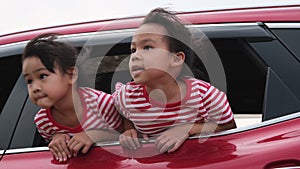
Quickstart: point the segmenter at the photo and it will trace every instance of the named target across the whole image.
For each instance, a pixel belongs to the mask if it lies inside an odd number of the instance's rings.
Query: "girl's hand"
[[[156,147],[161,153],[166,151],[169,153],[173,152],[179,148],[182,144],[189,136],[189,132],[193,125],[194,124],[183,124],[185,125],[176,126],[169,129],[164,132],[158,137],[156,139],[156,144],[155,142]]]
[[[72,137],[68,143],[68,146],[72,155],[75,157],[77,156],[79,151],[81,150],[82,153],[87,153],[90,148],[94,143],[94,141],[85,133],[89,131],[83,131],[81,132],[76,134]]]
[[[70,136],[68,134],[62,133],[55,133],[53,136],[51,141],[48,146],[51,153],[53,154],[54,158],[60,162],[67,161],[67,159],[71,157],[71,154],[67,145],[68,141],[70,140]]]
[[[131,150],[135,150],[141,147],[141,145],[139,141],[138,134],[138,132],[134,129],[129,129],[122,133],[119,137],[119,141],[122,146],[126,148]],[[146,140],[148,140],[148,136],[144,134],[143,137]]]

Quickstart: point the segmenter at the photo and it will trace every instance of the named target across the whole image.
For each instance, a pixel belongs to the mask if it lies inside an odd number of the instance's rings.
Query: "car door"
[[[291,151],[298,146],[299,138],[297,131],[300,113],[291,114],[299,110],[297,102],[292,104],[292,110],[285,106],[283,114],[275,112],[276,117],[269,117],[265,122],[242,128],[238,123],[238,128],[216,134],[204,136],[196,136],[185,142],[178,152],[170,154],[157,154],[153,141],[143,144],[144,148],[134,152],[125,152],[117,142],[109,143],[100,143],[87,154],[60,164],[53,159],[44,142],[39,136],[34,127],[33,116],[38,108],[32,104],[28,98],[28,94],[19,69],[15,84],[6,104],[1,112],[0,123],[1,144],[2,154],[6,154],[1,161],[1,167],[16,167],[21,160],[22,168],[81,168],[85,167],[96,168],[100,166],[114,168],[136,167],[157,168],[203,168],[207,167],[218,168],[231,167],[254,168],[273,167],[277,161],[290,164],[297,164],[297,160],[293,161],[292,157],[299,159],[296,153]],[[194,48],[199,56],[199,62],[195,62],[194,68],[207,75],[200,74],[198,78],[206,76],[206,80],[226,92],[234,113],[242,115],[264,114],[264,112],[273,113],[273,109],[269,108],[275,104],[267,102],[271,96],[268,85],[275,82],[270,70],[275,71],[275,75],[282,73],[280,67],[274,64],[270,55],[274,47],[280,49],[282,56],[291,61],[284,64],[293,66],[293,69],[285,70],[279,81],[283,81],[291,93],[286,94],[298,97],[298,95],[289,79],[284,78],[286,74],[291,74],[295,77],[298,64],[290,51],[283,46],[265,24],[259,23],[234,24],[198,25],[191,27],[195,33],[195,38],[200,40],[200,44]],[[129,30],[78,34],[61,36],[81,50],[81,55],[86,65],[86,78],[82,83],[87,86],[93,87],[110,93],[114,91],[114,85],[116,81],[126,82],[131,80],[128,70],[127,64],[130,53],[129,46],[134,29]],[[3,47],[1,51],[6,52],[6,57],[17,55],[19,60],[26,41],[13,47]],[[257,159],[257,155],[262,159],[253,165],[253,160]],[[281,152],[281,155],[273,152]],[[267,49],[265,44],[270,45]],[[279,117],[287,114],[292,115]],[[199,67],[204,65],[204,69]]]

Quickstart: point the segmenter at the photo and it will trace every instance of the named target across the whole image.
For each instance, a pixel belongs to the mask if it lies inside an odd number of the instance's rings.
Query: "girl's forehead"
[[[44,65],[42,64],[41,60],[37,57],[29,57],[25,59],[24,58],[22,69],[23,74],[31,74],[37,71],[38,70],[46,69]]]
[[[37,56],[33,55],[33,56],[28,57],[23,60],[23,65],[26,64],[30,63],[33,64],[42,64],[41,59]]]
[[[155,34],[163,36],[167,36],[168,35],[167,31],[165,27],[161,25],[153,23],[146,23],[148,24],[144,24],[140,26],[137,30],[134,35],[135,36],[146,34]]]
[[[45,67],[45,66],[39,57],[34,55],[35,56],[31,56],[24,59],[22,65],[23,68],[32,67]]]
[[[149,24],[145,24],[139,27],[139,28],[134,35],[132,39],[132,45],[139,44],[143,44],[147,42],[151,42],[156,43],[166,42],[167,33],[166,29],[162,26],[158,24],[154,24],[153,23]]]

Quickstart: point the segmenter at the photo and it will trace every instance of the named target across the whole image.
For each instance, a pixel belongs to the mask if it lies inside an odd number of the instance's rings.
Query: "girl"
[[[76,84],[78,77],[78,68],[75,66],[77,57],[77,50],[68,44],[58,41],[56,34],[42,34],[35,38],[28,43],[23,54],[23,62],[22,72],[26,81],[30,99],[41,108],[35,116],[34,121],[40,134],[47,140],[50,141],[49,148],[55,158],[60,161],[65,161],[73,156],[77,156],[78,152],[86,153],[95,141],[101,141],[117,139],[118,135],[114,130],[119,130],[121,126],[121,119],[113,104],[112,95],[86,87],[78,87]]]
[[[116,85],[116,91],[113,96],[116,104],[121,114],[125,117],[124,126],[124,132],[119,138],[120,143],[125,147],[132,149],[139,148],[138,134],[142,134],[146,140],[150,136],[156,137],[156,147],[161,152],[172,152],[179,148],[182,143],[190,136],[201,133],[205,133],[230,129],[236,127],[231,109],[225,94],[210,84],[201,80],[186,76],[183,73],[184,63],[188,63],[190,57],[191,34],[189,31],[174,14],[161,8],[158,8],[151,11],[146,17],[143,22],[134,35],[131,44],[131,54],[129,62],[129,70],[134,81],[124,85],[120,83]]]

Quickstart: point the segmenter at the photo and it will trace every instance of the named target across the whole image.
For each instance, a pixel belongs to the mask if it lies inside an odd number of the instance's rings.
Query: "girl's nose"
[[[142,56],[141,58],[141,53],[137,51],[136,52],[131,54],[131,58],[130,56],[131,61],[141,60]]]
[[[36,88],[32,91],[35,93],[42,91],[38,88]]]
[[[37,83],[33,83],[32,86],[32,91],[35,93],[39,92],[40,90],[41,92],[41,86]]]

